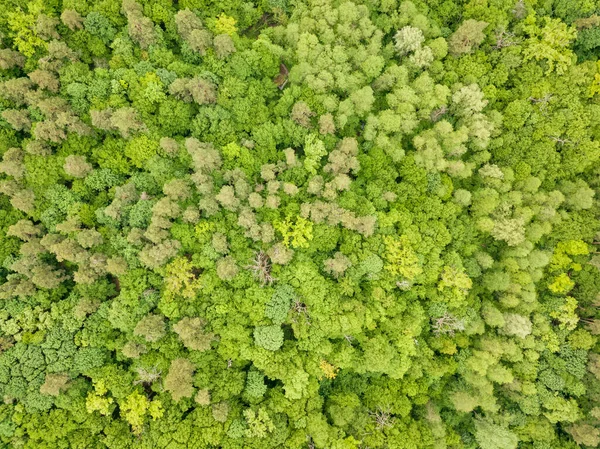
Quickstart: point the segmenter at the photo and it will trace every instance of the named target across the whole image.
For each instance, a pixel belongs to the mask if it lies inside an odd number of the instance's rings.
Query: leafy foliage
[[[264,1],[6,0],[0,7],[0,448],[184,449],[191,448],[388,449],[523,449],[595,447],[600,444],[599,202],[600,170],[600,10],[595,1],[400,1],[268,0]]]

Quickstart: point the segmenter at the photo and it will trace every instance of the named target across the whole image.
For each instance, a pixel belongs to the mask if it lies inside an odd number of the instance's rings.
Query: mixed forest
[[[598,447],[600,435],[600,1],[589,0],[0,0],[0,449],[570,449]]]

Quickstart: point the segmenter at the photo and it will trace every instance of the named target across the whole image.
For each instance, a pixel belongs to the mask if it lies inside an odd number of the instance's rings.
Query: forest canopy
[[[28,449],[249,449],[575,449],[600,445],[600,201],[600,2],[591,0],[195,0],[0,0],[0,448]]]

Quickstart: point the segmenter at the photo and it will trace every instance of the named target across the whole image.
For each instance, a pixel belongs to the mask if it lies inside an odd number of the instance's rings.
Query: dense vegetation
[[[0,448],[55,449],[195,448],[420,449],[569,449],[600,444],[600,256],[596,256],[599,243],[600,125],[600,3],[595,0],[261,0],[255,3],[238,0],[0,0],[0,429]]]

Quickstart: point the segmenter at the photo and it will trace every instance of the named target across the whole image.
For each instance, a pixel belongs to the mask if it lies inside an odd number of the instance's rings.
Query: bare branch
[[[430,118],[432,122],[436,122],[437,121],[444,115],[448,112],[448,107],[446,106],[441,106],[441,107],[434,110],[431,114]]]
[[[143,384],[152,384],[160,378],[162,373],[154,367],[147,369],[140,367],[136,370],[139,377],[135,382],[134,380],[134,385]]]
[[[308,308],[306,304],[302,302],[298,299],[296,299],[291,309],[293,314],[295,315],[293,319],[294,322],[297,322],[297,317],[299,316],[303,316],[307,324],[311,324],[310,320],[310,316],[308,312]]]
[[[257,254],[251,264],[246,267],[248,269],[252,271],[255,278],[259,280],[263,286],[272,284],[276,279],[271,276],[271,265],[269,256],[261,250]]]
[[[432,328],[437,337],[441,334],[448,334],[453,335],[457,331],[463,331],[465,328],[463,319],[458,319],[454,316],[445,311],[444,315],[439,318],[433,320]]]
[[[504,30],[498,30],[495,34],[496,40],[496,44],[491,48],[496,49],[501,49],[507,47],[513,46],[517,44],[516,40],[513,40],[514,36],[514,33],[511,33]]]
[[[533,97],[529,97],[528,100],[535,104],[542,103],[545,105],[546,104],[553,98],[553,94],[548,93],[543,97],[539,98]]]
[[[389,406],[384,409],[382,407],[378,407],[376,411],[368,413],[375,421],[377,429],[381,431],[382,430],[387,427],[392,427],[394,419],[392,415]]]

